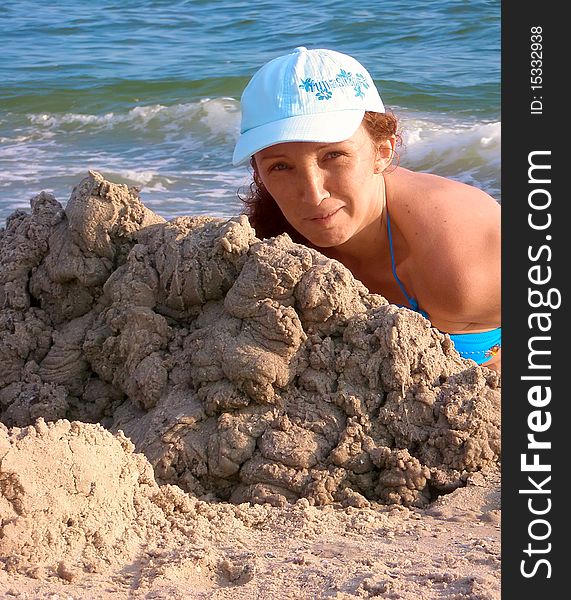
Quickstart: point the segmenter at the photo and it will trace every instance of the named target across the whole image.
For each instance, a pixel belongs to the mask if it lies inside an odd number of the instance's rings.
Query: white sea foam
[[[37,132],[45,133],[63,128],[75,130],[79,133],[93,133],[97,131],[120,129],[150,130],[155,134],[162,132],[171,140],[174,132],[184,135],[192,134],[211,140],[212,136],[220,136],[233,141],[238,137],[240,115],[239,102],[232,98],[223,97],[219,98],[205,98],[200,101],[169,106],[159,104],[135,107],[124,113],[109,112],[102,115],[81,114],[77,113],[51,114],[47,113],[28,115],[28,121]],[[443,152],[457,152],[463,149],[478,149],[483,152],[487,150],[498,152],[501,136],[500,122],[466,122],[459,118],[446,120],[438,115],[417,115],[404,111],[401,120],[407,155],[413,161],[422,161],[428,156]],[[30,141],[30,132],[19,132],[18,136],[12,137],[4,136],[1,141],[13,143]]]
[[[210,129],[213,134],[220,134],[229,135],[233,137],[237,137],[239,133],[240,117],[239,104],[233,98],[219,98],[212,100],[205,100],[202,106],[204,113],[202,120]]]
[[[403,146],[399,151],[401,165],[414,170],[430,172],[456,179],[483,189],[497,199],[501,198],[500,178],[501,158],[501,122],[467,122],[442,118],[406,115],[401,119]]]
[[[403,138],[408,158],[415,161],[421,161],[436,154],[444,154],[457,155],[458,151],[470,151],[485,155],[489,158],[499,153],[501,140],[501,122],[467,124],[459,123],[452,125],[442,125],[433,122],[416,120],[411,120],[406,123],[403,133]]]
[[[102,130],[125,126],[138,129],[153,126],[157,128],[164,127],[168,130],[185,123],[202,122],[214,133],[220,133],[237,132],[239,116],[239,103],[233,98],[206,98],[196,102],[167,106],[160,104],[134,107],[123,113],[111,112],[99,115],[76,113],[44,113],[27,115],[28,122],[40,131],[64,129],[85,130]],[[16,138],[3,138],[9,141],[15,142]]]
[[[124,112],[107,112],[101,115],[72,113],[58,114],[43,113],[14,118],[14,126],[2,128],[0,151],[0,218],[16,205],[28,206],[30,198],[41,190],[52,191],[60,201],[67,201],[72,189],[89,169],[98,170],[111,180],[141,188],[144,201],[160,206],[162,214],[183,214],[185,210],[225,215],[240,205],[235,191],[243,191],[250,181],[249,168],[231,166],[232,149],[238,136],[240,115],[239,102],[233,98],[221,97],[169,106],[158,104],[134,107]],[[473,118],[452,117],[448,115],[414,113],[405,109],[395,110],[400,117],[404,142],[400,152],[400,165],[416,170],[431,172],[450,177],[478,186],[499,199],[501,122],[478,122]]]

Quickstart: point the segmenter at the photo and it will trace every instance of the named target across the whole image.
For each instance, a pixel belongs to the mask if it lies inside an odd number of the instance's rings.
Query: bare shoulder
[[[386,177],[391,220],[395,217],[408,247],[409,257],[408,271],[414,282],[419,301],[423,300],[426,307],[433,305],[436,312],[441,312],[443,319],[452,314],[463,314],[465,319],[476,318],[476,313],[481,313],[476,296],[487,297],[499,295],[501,247],[501,209],[497,200],[478,188],[440,176],[398,169]],[[446,298],[442,294],[442,282],[446,282]],[[394,200],[391,204],[391,187]]]
[[[490,235],[499,235],[501,212],[499,203],[485,192],[473,186],[435,175],[424,173],[417,173],[400,168],[386,177],[391,219],[394,218],[412,250],[418,249],[424,252],[441,254],[443,245],[451,252],[455,247],[462,248],[463,255],[471,243],[480,247],[484,239]]]
[[[388,192],[393,186],[395,203],[394,209],[402,216],[408,215],[408,221],[414,223],[417,219],[423,222],[429,219],[435,227],[435,221],[438,217],[452,218],[458,221],[465,221],[467,217],[498,221],[500,217],[500,205],[495,199],[485,192],[473,186],[451,179],[428,173],[417,173],[401,168],[386,176]]]

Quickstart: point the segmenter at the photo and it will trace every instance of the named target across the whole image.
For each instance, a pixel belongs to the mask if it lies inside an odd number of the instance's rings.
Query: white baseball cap
[[[354,58],[333,50],[297,47],[292,52],[269,61],[254,74],[241,95],[241,122],[240,135],[233,152],[233,165],[239,165],[245,162],[255,153],[274,144],[297,141],[320,142],[326,143],[342,141],[352,136],[361,124],[365,111],[385,113],[385,109],[376,86],[367,70]]]

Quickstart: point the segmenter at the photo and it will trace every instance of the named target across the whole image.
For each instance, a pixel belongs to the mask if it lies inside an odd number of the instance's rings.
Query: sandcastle
[[[107,477],[124,485],[107,511],[130,511],[131,522],[147,503],[152,514],[157,513],[156,500],[167,488],[200,501],[284,505],[304,499],[311,505],[367,506],[376,503],[421,507],[461,486],[471,474],[496,466],[500,456],[500,378],[495,372],[459,357],[450,340],[419,314],[390,304],[381,296],[372,294],[342,265],[283,236],[259,241],[246,218],[182,217],[167,221],[145,208],[136,190],[107,181],[92,171],[75,188],[65,208],[45,191],[33,198],[31,213],[13,212],[0,234],[0,407],[3,426],[0,441],[0,510],[6,532],[0,542],[0,554],[22,551],[22,532],[43,509],[30,487],[30,465],[41,459],[65,462],[69,480],[57,496],[45,482],[43,495],[56,504],[52,515],[69,535],[83,514],[105,504],[100,487]],[[81,493],[85,509],[65,512],[65,495]],[[125,544],[128,537],[145,533],[123,530],[100,544]],[[91,474],[99,460],[112,465],[106,476]]]

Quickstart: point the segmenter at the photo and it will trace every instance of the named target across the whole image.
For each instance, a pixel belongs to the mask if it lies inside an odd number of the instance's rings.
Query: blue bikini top
[[[464,358],[468,358],[473,360],[478,364],[484,363],[494,356],[498,352],[501,347],[501,327],[489,331],[454,334],[448,334],[459,354]],[[407,300],[411,309],[417,312],[429,320],[429,315],[419,307],[417,300],[409,295],[404,286],[398,277],[396,270],[389,214],[386,209],[387,219],[387,228],[391,258],[392,272],[395,279]]]

